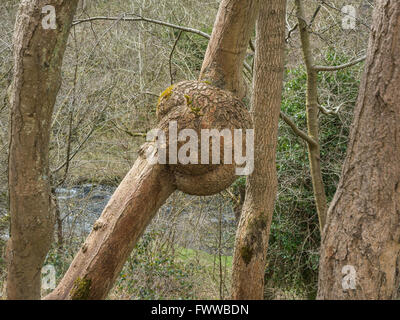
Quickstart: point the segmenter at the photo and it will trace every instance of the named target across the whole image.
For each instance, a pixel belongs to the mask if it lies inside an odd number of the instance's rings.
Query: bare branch
[[[285,39],[286,42],[288,42],[291,36],[292,32],[293,32],[297,29],[298,25],[298,23],[296,23],[288,32],[288,34]]]
[[[82,141],[71,154],[69,158],[55,169],[51,171],[52,176],[53,175],[59,171],[67,165],[67,163],[71,162],[76,155],[81,149],[91,136],[95,130],[95,129],[94,125],[93,127]]]
[[[99,16],[82,19],[74,20],[72,25],[75,26],[79,24],[84,23],[95,21],[131,21],[135,22],[142,21],[151,23],[172,28],[186,32],[196,34],[210,40],[210,35],[204,32],[197,29],[192,28],[178,25],[167,22],[162,21],[148,18],[137,15],[133,15],[136,17],[127,17],[123,16],[119,17],[113,17]],[[248,63],[244,62],[244,66],[246,70],[250,73],[252,73],[252,68]]]
[[[105,20],[106,21],[142,21],[151,23],[168,27],[176,29],[195,34],[199,35],[205,38],[210,39],[210,35],[206,33],[199,30],[188,27],[176,25],[171,23],[135,15],[135,17],[113,17],[99,16],[82,19],[75,20],[72,25],[75,26],[79,24],[88,22]]]
[[[365,60],[366,58],[365,54],[364,56],[361,57],[348,63],[336,66],[314,66],[314,70],[318,72],[321,71],[336,71],[344,69],[355,65]]]
[[[175,41],[169,57],[169,63],[170,81],[170,82],[172,86],[174,82],[172,70],[172,60],[175,49],[180,39],[183,32],[181,29]]]
[[[295,123],[286,115],[282,112],[280,112],[280,117],[285,123],[289,125],[296,135],[297,135],[304,140],[309,144],[313,146],[317,146],[317,142],[306,133],[297,127]]]
[[[343,14],[344,13],[340,9],[329,3],[325,0],[319,0],[323,6],[330,8],[336,11],[341,14]],[[357,17],[354,17],[359,23],[368,29],[371,30],[371,27],[368,25],[361,19],[356,16]]]
[[[324,106],[320,105],[318,106],[320,111],[324,114],[327,115],[338,115],[340,110],[346,103],[347,102],[342,102],[342,103],[337,106],[338,107],[332,108],[328,108]]]
[[[313,24],[321,8],[321,4],[320,6],[319,4],[315,11],[312,17],[308,26],[310,29],[312,25]]]
[[[147,133],[145,132],[132,132],[125,128],[122,128],[118,126],[115,122],[116,121],[110,120],[111,124],[117,129],[123,132],[132,137],[146,137]]]

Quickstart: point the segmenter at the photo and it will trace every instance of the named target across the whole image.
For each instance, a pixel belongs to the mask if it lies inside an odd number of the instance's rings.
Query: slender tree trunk
[[[237,203],[235,203],[233,210],[234,211],[236,223],[239,223],[245,198],[246,193],[246,189],[244,185],[239,185],[238,188],[238,198],[239,198]]]
[[[264,291],[264,284],[265,262],[270,229],[277,189],[276,156],[277,137],[283,82],[286,0],[262,2],[259,18],[257,24],[257,34],[255,60],[254,85],[252,106],[252,111],[255,133],[255,165],[253,173],[247,178],[246,195],[236,236],[232,281],[232,299],[263,299]]]
[[[400,2],[396,0],[378,0],[376,4],[364,75],[357,102],[347,154],[337,191],[329,209],[327,222],[322,241],[318,293],[318,299],[395,299],[398,295],[400,267],[400,93],[398,86],[400,82]]]
[[[16,21],[14,33],[14,75],[11,91],[11,111],[9,165],[9,188],[11,223],[11,235],[7,252],[8,266],[7,293],[8,299],[39,299],[41,270],[44,259],[50,246],[53,235],[54,219],[50,209],[49,159],[48,154],[52,111],[61,81],[61,65],[72,20],[78,0],[53,1],[43,0],[26,0],[21,2]],[[55,29],[44,29],[42,22],[46,15],[42,13],[42,8],[51,4],[55,9],[56,18]]]
[[[259,0],[222,0],[213,29],[210,42],[205,55],[200,76],[201,80],[207,80],[211,81],[213,85],[233,92],[238,98],[242,99],[245,95],[245,88],[242,75],[243,63],[246,53],[251,35],[254,29],[254,25],[259,5]]]
[[[56,224],[57,228],[56,232],[57,234],[57,250],[59,254],[62,254],[64,246],[63,224],[63,219],[61,218],[61,214],[60,209],[56,195],[52,194],[52,203],[54,207],[55,219]]]
[[[314,195],[319,221],[320,229],[322,233],[325,224],[327,211],[327,200],[322,176],[320,160],[319,127],[319,123],[318,116],[319,112],[318,103],[317,80],[317,75],[318,71],[314,68],[311,45],[309,37],[308,24],[306,20],[302,2],[301,0],[296,0],[297,15],[299,24],[300,34],[303,54],[307,72],[306,112],[307,116],[307,120],[308,136],[312,138],[315,143],[308,143],[308,154]]]
[[[106,297],[136,242],[159,208],[176,188],[186,192],[190,189],[193,194],[210,194],[219,192],[228,186],[224,180],[232,182],[224,170],[220,171],[202,167],[189,167],[180,172],[175,165],[150,165],[142,152],[132,168],[115,192],[83,246],[80,250],[63,278],[57,287],[46,299],[102,299]],[[214,116],[225,116],[223,124],[230,126],[235,120],[239,123],[243,120],[239,111],[244,106],[231,94],[210,86],[203,82],[183,82],[170,87],[161,94],[158,106],[159,126],[174,120],[190,126],[195,122],[204,125],[215,120]],[[253,0],[223,0],[219,14],[224,16],[230,23],[231,28],[221,28],[211,36],[209,46],[214,47],[216,42],[229,38],[224,50],[208,51],[207,58],[211,61],[223,61],[231,59],[234,51],[235,62],[239,65],[234,71],[226,69],[232,66],[213,63],[206,68],[207,79],[214,84],[218,83],[221,88],[235,92],[239,92],[241,74],[246,48],[242,46],[242,42],[249,43],[250,33],[243,39],[243,30],[250,29],[255,20],[243,19],[234,20],[232,16],[238,17],[242,14],[237,9],[230,10],[231,6],[243,9],[245,13],[256,9]],[[192,169],[203,174],[184,174]],[[221,72],[225,75],[223,83],[219,82]],[[198,99],[194,100],[190,93],[195,91]],[[222,109],[215,113],[214,105],[218,105]],[[212,111],[203,118],[205,109]],[[229,116],[223,114],[224,108]],[[205,104],[200,109],[201,101]],[[202,116],[203,122],[197,121]],[[213,55],[219,55],[217,60]],[[142,148],[148,148],[147,144]],[[201,187],[205,193],[201,193]],[[186,92],[184,96],[182,90]]]

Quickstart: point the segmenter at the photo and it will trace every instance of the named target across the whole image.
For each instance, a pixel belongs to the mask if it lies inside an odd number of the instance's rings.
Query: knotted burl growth
[[[232,163],[224,163],[224,139],[222,135],[219,142],[220,152],[220,164],[212,164],[212,139],[206,141],[200,141],[202,129],[219,130],[228,129],[231,133],[232,141],[226,141],[232,144],[234,137],[234,129],[242,129],[242,154],[245,155],[246,145],[246,129],[252,129],[252,123],[250,114],[241,101],[228,91],[213,86],[206,82],[192,81],[183,81],[168,88],[162,93],[158,101],[157,108],[158,128],[164,131],[167,141],[167,166],[174,176],[177,189],[189,194],[198,195],[211,195],[219,192],[230,186],[236,178],[235,169],[237,165],[232,155]],[[199,138],[198,157],[198,164],[173,164],[169,161],[168,150],[170,136],[169,131],[170,122],[176,122],[178,134],[182,129],[193,129]],[[208,142],[209,152],[209,159],[208,164],[201,163],[201,149],[200,145]],[[178,151],[190,138],[185,141],[177,142]]]

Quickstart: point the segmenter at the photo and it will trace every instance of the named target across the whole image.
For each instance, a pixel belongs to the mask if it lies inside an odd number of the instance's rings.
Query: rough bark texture
[[[140,157],[114,193],[86,241],[78,253],[59,285],[46,299],[102,299],[106,297],[119,273],[137,241],[160,207],[175,189],[198,195],[209,195],[217,193],[228,187],[235,179],[235,165],[174,164],[167,158],[168,165],[150,165],[146,157],[148,149],[157,147],[156,142],[143,145]],[[251,127],[250,115],[240,101],[228,92],[198,81],[185,81],[168,88],[160,97],[156,112],[160,120],[158,128],[168,133],[169,124],[172,120],[178,123],[177,130],[192,129],[198,131],[205,128],[227,129],[243,129]],[[166,144],[166,153],[168,153],[168,138]]]
[[[53,234],[54,218],[51,212],[48,153],[52,111],[61,81],[61,65],[72,20],[78,0],[55,1],[35,0],[21,2],[14,30],[14,75],[11,91],[11,111],[9,165],[9,188],[11,223],[11,238],[8,244],[7,255],[8,262],[7,295],[8,299],[39,299],[41,270],[44,259],[50,246]],[[42,28],[42,8],[49,4],[55,6],[57,18],[56,30]]]
[[[142,154],[116,191],[81,249],[58,286],[46,299],[101,299],[106,297],[127,258],[138,239],[159,208],[176,188],[192,194],[214,194],[228,187],[233,181],[233,166],[197,165],[150,165]],[[220,87],[228,89],[224,91],[206,82],[188,81],[169,87],[161,95],[156,109],[159,120],[159,128],[166,130],[170,121],[177,121],[180,129],[186,128],[199,129],[241,128],[245,129],[251,127],[251,119],[242,103],[231,93],[239,91],[239,79],[243,76],[238,72],[231,72],[230,66],[223,63],[220,69],[216,64],[208,68],[209,74],[208,78],[213,85],[219,81],[218,75],[213,68],[217,67],[225,73],[224,81],[230,86],[220,83]],[[220,12],[230,23],[231,29],[223,28],[212,35],[209,46],[213,46],[229,33],[230,42],[225,44],[224,50],[211,51],[208,55],[209,61],[221,61],[231,59],[232,52],[240,51],[239,59],[235,58],[235,63],[242,67],[244,57],[241,47],[237,50],[238,42],[234,39],[242,37],[242,28],[247,29],[254,21],[242,19],[236,20],[230,16],[237,14],[237,10],[221,13],[221,8]],[[236,1],[223,1],[235,6],[239,6],[247,12],[249,7],[253,8],[253,1],[234,0]],[[250,32],[245,40],[246,46],[250,38]],[[218,59],[214,59],[213,55],[218,55]],[[151,146],[147,143],[144,148]]]
[[[400,92],[398,87],[400,82],[400,2],[396,0],[378,0],[376,4],[364,76],[358,97],[348,150],[337,191],[329,209],[327,223],[323,237],[320,262],[318,299],[395,299],[399,289],[400,242],[400,103]],[[346,265],[354,266],[356,273],[355,289],[342,288],[342,268]]]
[[[92,231],[71,264],[67,272],[57,287],[51,294],[47,295],[45,299],[74,299],[78,300],[89,299],[104,299],[108,293],[138,239],[159,208],[175,189],[173,182],[173,176],[166,170],[166,166],[160,165],[150,165],[144,156],[144,150],[151,145],[145,143],[140,156],[114,193],[99,219],[94,224]]]
[[[201,80],[208,80],[217,87],[226,89],[232,92],[241,100],[245,95],[245,89],[242,76],[243,64],[246,52],[257,14],[259,5],[259,0],[222,0],[213,29],[210,42],[205,55],[200,76]]]
[[[314,196],[319,220],[320,230],[322,231],[325,225],[327,212],[327,200],[322,176],[320,158],[319,129],[319,123],[318,116],[319,112],[318,103],[317,80],[317,70],[315,70],[314,65],[309,35],[308,24],[306,20],[302,2],[301,0],[296,0],[296,6],[303,54],[307,72],[306,112],[307,120],[308,136],[312,138],[315,143],[307,143],[308,147],[308,153]]]
[[[157,109],[157,114],[160,120],[158,127],[167,134],[167,146],[169,132],[168,128],[171,121],[176,121],[178,131],[185,129],[193,129],[200,140],[202,129],[215,129],[221,132],[225,129],[230,129],[232,140],[230,146],[234,141],[234,129],[242,129],[242,145],[244,149],[246,145],[245,129],[252,129],[252,123],[250,114],[240,100],[234,96],[231,92],[217,88],[206,83],[197,81],[183,81],[168,88],[161,97]],[[230,186],[237,178],[235,171],[236,165],[232,155],[232,164],[212,164],[212,144],[209,144],[209,152],[208,164],[201,164],[201,150],[199,142],[198,164],[172,164],[168,161],[171,170],[173,171],[177,188],[186,193],[194,195],[211,195],[220,192]],[[230,142],[221,137],[220,141],[220,158],[222,163],[224,159],[224,142]],[[178,142],[179,149],[185,142]],[[246,150],[242,150],[244,155]]]
[[[263,299],[264,293],[264,284],[265,262],[270,228],[274,207],[277,189],[276,158],[277,133],[283,83],[285,23],[286,0],[266,1],[262,3],[257,24],[257,34],[255,60],[254,85],[252,106],[252,111],[255,133],[255,165],[253,173],[247,178],[246,195],[236,236],[232,281],[232,299]]]

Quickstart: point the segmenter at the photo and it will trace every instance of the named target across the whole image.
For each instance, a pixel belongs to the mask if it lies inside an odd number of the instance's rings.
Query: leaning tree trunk
[[[208,80],[214,85],[232,92],[241,99],[245,96],[245,88],[241,74],[243,67],[243,63],[250,38],[253,31],[260,0],[247,0],[241,1],[233,0],[223,0],[220,5],[218,13],[213,29],[210,42],[205,55],[199,79]]]
[[[60,284],[51,294],[45,298],[50,299],[102,299],[112,287],[114,281],[141,234],[160,207],[175,189],[173,182],[173,176],[167,171],[165,166],[157,164],[149,164],[142,151],[139,158],[118,187],[100,217],[94,225],[91,233],[78,253]]]
[[[322,242],[318,292],[318,299],[393,299],[397,297],[399,285],[400,263],[400,110],[400,92],[398,86],[400,82],[400,2],[396,0],[378,0],[376,4],[364,75],[359,94],[346,158],[337,191],[328,211],[328,218]]]
[[[49,172],[49,142],[52,111],[61,81],[61,68],[65,46],[78,0],[53,1],[43,0],[24,0],[21,4],[17,15],[14,34],[14,76],[10,94],[11,110],[9,165],[9,193],[11,224],[11,235],[7,250],[8,269],[7,284],[7,299],[40,299],[40,281],[42,265],[51,243],[53,234],[54,220],[51,210]],[[41,9],[47,5],[51,5],[55,8],[56,22],[52,30],[51,17],[42,24],[42,19],[47,19]],[[50,28],[46,29],[48,23]]]
[[[168,156],[174,143],[169,139],[165,140],[167,159],[167,164],[152,164],[148,162],[148,153],[161,145],[155,142],[145,144],[134,166],[117,189],[82,247],[74,259],[62,280],[54,291],[48,295],[45,299],[102,299],[106,297],[136,242],[159,208],[173,191],[177,189],[194,195],[208,195],[217,193],[228,187],[235,179],[235,164],[207,165],[189,164],[181,165]],[[202,81],[185,81],[167,88],[161,95],[157,104],[158,128],[168,135],[171,123],[176,123],[176,131],[183,129],[192,129],[199,133],[201,129],[214,129],[221,130],[225,128],[230,130],[251,128],[251,119],[243,104],[233,93],[243,92],[240,81],[243,62],[255,15],[255,0],[222,0],[215,25],[220,25],[225,19],[231,28],[216,28],[211,37],[209,47],[218,47],[216,43],[225,43],[224,50],[208,50],[203,68]],[[222,61],[234,61],[238,64],[232,71],[230,65],[218,64]],[[161,153],[156,151],[155,155],[162,159]],[[246,20],[239,17],[246,14]],[[243,30],[248,30],[243,37]],[[178,141],[180,147],[183,141]]]
[[[257,31],[253,99],[252,111],[255,133],[255,157],[254,170],[247,180],[245,200],[236,236],[232,281],[232,299],[263,299],[264,289],[265,262],[270,229],[277,190],[276,153],[277,137],[283,82],[286,0],[267,1],[261,5],[260,14],[257,23]]]

